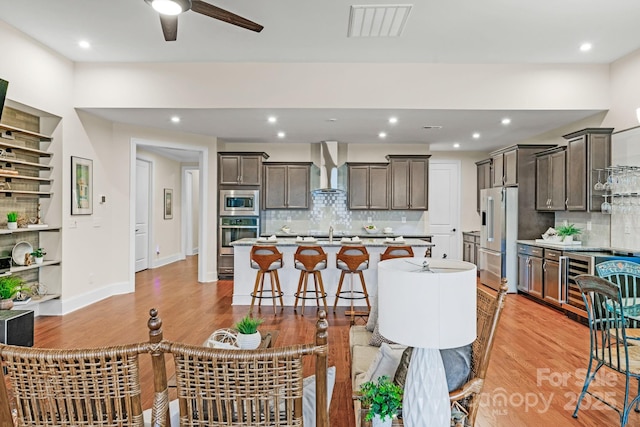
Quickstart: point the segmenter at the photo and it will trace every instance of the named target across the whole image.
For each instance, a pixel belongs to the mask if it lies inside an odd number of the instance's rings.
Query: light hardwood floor
[[[578,420],[571,417],[577,396],[581,390],[589,345],[587,328],[567,318],[563,314],[518,295],[509,295],[498,331],[484,392],[484,399],[476,425],[481,427],[508,426],[608,426],[620,424],[614,411],[588,400],[583,405]],[[213,330],[230,326],[248,312],[248,306],[231,306],[232,281],[202,284],[197,283],[195,257],[160,268],[141,272],[136,275],[136,293],[114,296],[62,317],[37,317],[35,328],[35,347],[75,347],[111,345],[148,339],[146,324],[150,307],[157,308],[162,319],[165,339],[201,344]],[[343,309],[334,315],[329,308],[329,364],[337,366],[337,380],[330,411],[331,427],[353,427],[353,417],[349,373],[348,322]],[[286,308],[274,316],[270,301],[265,300],[261,313],[265,320],[262,330],[279,329],[276,346],[313,341],[316,310],[308,308],[304,317]],[[599,378],[598,388],[620,401],[624,395],[622,378],[611,374]],[[144,407],[150,407],[153,391],[150,364],[142,360]],[[629,426],[640,426],[640,414],[631,413]],[[311,374],[311,364],[304,368]],[[450,308],[455,311],[455,301]]]

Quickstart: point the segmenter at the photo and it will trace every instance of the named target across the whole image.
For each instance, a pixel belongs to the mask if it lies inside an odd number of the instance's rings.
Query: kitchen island
[[[231,243],[234,248],[234,289],[232,305],[251,305],[251,294],[255,281],[257,270],[251,268],[249,259],[251,247],[256,244],[273,245],[283,254],[283,267],[278,271],[285,306],[293,306],[295,301],[294,294],[297,288],[300,272],[294,268],[293,258],[298,246],[302,244],[321,246],[327,254],[327,268],[322,271],[323,282],[327,296],[327,305],[333,305],[341,271],[336,268],[336,255],[342,245],[341,238],[334,238],[332,242],[327,239],[317,239],[313,241],[299,241],[295,237],[285,238],[278,237],[274,242],[267,239],[244,238]],[[416,257],[423,257],[426,250],[434,246],[431,242],[422,239],[406,238],[396,242],[389,242],[384,238],[362,237],[359,243],[367,248],[370,256],[369,267],[364,273],[365,281],[370,298],[377,293],[377,266],[381,255],[391,244],[411,246]],[[350,304],[349,300],[339,299],[337,305],[346,306]],[[354,276],[354,288],[359,289],[359,279]],[[269,286],[267,277],[265,286]]]

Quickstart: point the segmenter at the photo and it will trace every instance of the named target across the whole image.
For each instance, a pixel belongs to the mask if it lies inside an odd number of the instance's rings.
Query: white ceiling
[[[157,13],[143,0],[0,0],[0,19],[76,62],[398,62],[421,63],[609,63],[640,48],[640,2],[633,0],[606,2],[599,0],[542,0],[526,2],[502,0],[415,0],[403,34],[398,38],[346,38],[351,5],[364,4],[340,0],[323,1],[299,0],[210,0],[212,4],[243,16],[264,26],[262,33],[256,33],[189,11],[180,16],[177,42],[164,42]],[[273,141],[273,128],[265,125],[265,115],[276,114],[289,142],[314,142],[324,140],[371,142],[391,115],[397,116],[400,122],[393,127],[393,139],[386,142],[432,142],[431,149],[450,149],[452,142],[470,142],[471,132],[481,131],[481,139],[465,145],[464,149],[491,149],[537,135],[595,114],[595,110],[561,111],[358,110],[274,110],[240,109],[206,110],[124,110],[90,109],[92,113],[116,121],[162,128],[176,128],[166,120],[170,113],[182,116],[181,131],[217,136],[223,140],[264,142]],[[585,54],[577,49],[583,41],[593,43],[593,49]],[[76,43],[83,38],[91,42],[91,50],[81,50]],[[507,128],[498,123],[505,116],[513,120]],[[423,130],[424,125],[442,125],[440,130]],[[367,0],[365,4],[390,4],[386,1]]]

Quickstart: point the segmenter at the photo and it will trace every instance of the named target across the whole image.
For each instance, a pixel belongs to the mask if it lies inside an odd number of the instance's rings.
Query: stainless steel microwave
[[[220,216],[259,216],[259,190],[220,190],[220,202],[219,206]]]

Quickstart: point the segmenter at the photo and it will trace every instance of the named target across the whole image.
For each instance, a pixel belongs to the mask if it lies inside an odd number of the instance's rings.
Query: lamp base
[[[414,348],[412,353],[406,380],[403,401],[403,422],[406,427],[449,427],[451,422],[451,410],[448,390],[442,358],[438,349]]]

